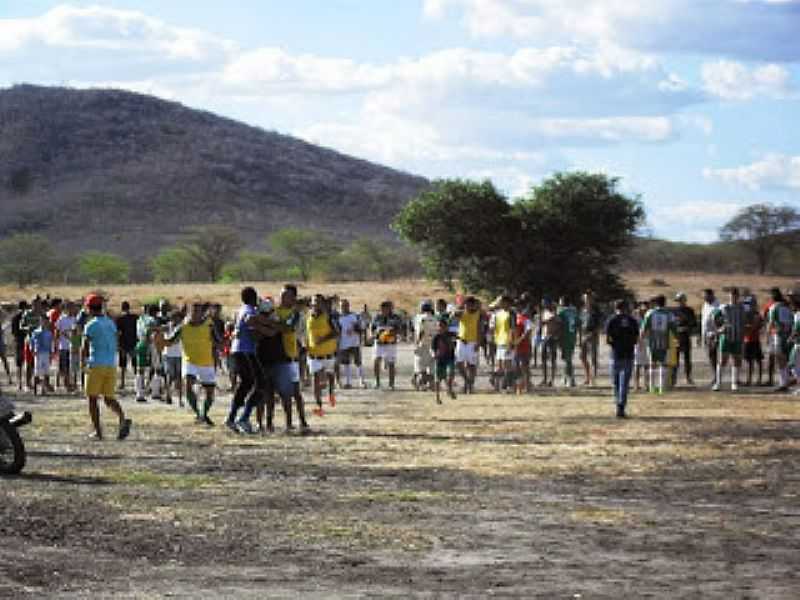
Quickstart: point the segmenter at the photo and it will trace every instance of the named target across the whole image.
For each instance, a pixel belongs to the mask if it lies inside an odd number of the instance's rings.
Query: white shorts
[[[35,354],[34,369],[34,375],[37,377],[44,377],[49,376],[50,370],[50,353],[43,352]]]
[[[291,377],[292,383],[300,383],[300,372],[299,363],[297,360],[293,360],[290,364],[291,373]]]
[[[427,372],[431,371],[434,365],[434,361],[433,357],[429,351],[425,352],[422,352],[418,354],[415,354],[414,361],[414,373],[420,373]]]
[[[200,383],[203,385],[212,386],[216,385],[215,370],[213,366],[199,366],[185,361],[183,364],[183,376],[186,377],[192,376]]]
[[[393,364],[396,362],[397,350],[396,344],[375,344],[374,349],[374,359],[383,359],[387,363]]]
[[[478,359],[477,344],[473,342],[465,342],[457,339],[455,355],[455,359],[457,363],[466,363],[473,366],[478,366]]]
[[[313,374],[323,371],[333,372],[335,368],[335,358],[331,357],[327,358],[316,358],[309,356],[307,360],[310,373]]]
[[[496,361],[510,361],[514,359],[515,355],[515,351],[512,347],[506,346],[497,346],[496,353]]]

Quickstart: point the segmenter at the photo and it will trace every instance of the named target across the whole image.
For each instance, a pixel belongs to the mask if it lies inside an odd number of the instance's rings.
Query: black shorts
[[[763,353],[761,345],[760,340],[755,340],[757,341],[745,342],[743,356],[746,361],[759,361],[763,360]]]
[[[59,373],[64,374],[70,374],[70,362],[71,350],[67,349],[59,349]]]
[[[345,349],[338,352],[339,363],[343,365],[348,365],[352,362],[357,366],[361,366],[361,348],[358,346]]]
[[[129,360],[132,367],[135,367],[135,347],[127,348],[123,348],[121,345],[118,350],[119,367],[124,369],[127,368]]]
[[[18,368],[24,366],[24,349],[25,345],[24,338],[15,338],[15,362]]]

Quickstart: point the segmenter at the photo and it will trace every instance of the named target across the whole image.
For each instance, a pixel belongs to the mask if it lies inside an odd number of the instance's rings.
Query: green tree
[[[727,223],[720,230],[720,238],[724,241],[739,242],[755,257],[759,274],[764,274],[777,251],[788,243],[796,243],[797,230],[800,225],[800,213],[795,209],[789,206],[777,206],[769,204],[755,204],[742,209]]]
[[[248,281],[271,281],[283,274],[282,264],[280,260],[269,254],[249,251],[241,251],[234,262],[227,264],[223,269],[222,277],[223,281],[233,281],[237,282]]]
[[[276,253],[280,255],[287,266],[297,267],[302,281],[308,281],[316,267],[332,255],[340,250],[340,245],[327,234],[318,230],[291,228],[287,228],[276,231],[268,239],[268,243]]]
[[[230,227],[222,225],[210,225],[192,228],[179,245],[187,262],[187,270],[200,280],[214,282],[218,280],[226,263],[230,262],[242,248],[244,244],[238,232]]]
[[[96,284],[123,284],[129,282],[131,267],[130,263],[118,255],[114,254],[95,251],[87,251],[80,256],[78,262],[78,272],[81,279],[87,283]]]
[[[551,294],[577,295],[582,289],[591,288],[605,296],[620,294],[625,289],[615,271],[621,254],[633,241],[635,232],[644,220],[644,211],[638,198],[628,198],[617,190],[618,180],[601,174],[575,172],[557,174],[533,188],[527,196],[511,204],[487,181],[479,183],[454,180],[437,182],[406,206],[397,217],[394,226],[402,237],[419,248],[428,273],[447,284],[456,279],[469,291]]]
[[[190,281],[193,279],[190,267],[190,258],[184,247],[172,246],[161,250],[150,262],[150,267],[155,281],[161,283],[176,283]]]
[[[22,287],[51,279],[57,260],[55,251],[49,240],[44,235],[25,233],[20,233],[0,241],[0,255],[2,259],[0,263],[0,276],[4,280],[13,282]]]

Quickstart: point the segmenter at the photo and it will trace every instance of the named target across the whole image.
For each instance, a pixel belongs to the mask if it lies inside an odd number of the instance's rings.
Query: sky
[[[558,171],[583,170],[619,177],[622,192],[640,197],[647,211],[647,232],[658,237],[684,241],[715,241],[720,227],[745,206],[757,203],[800,205],[800,0],[385,0],[118,0],[100,1],[0,0],[0,88],[20,83],[77,87],[113,87],[157,95],[429,178],[489,179],[511,199],[526,195],[532,186]]]

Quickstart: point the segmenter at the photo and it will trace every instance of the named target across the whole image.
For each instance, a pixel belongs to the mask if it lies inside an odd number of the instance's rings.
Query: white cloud
[[[750,68],[742,63],[728,60],[720,60],[713,62],[705,63],[702,67],[701,72],[705,90],[710,94],[726,100],[748,100],[756,96],[762,95],[773,98],[784,98],[791,94],[790,73],[785,67],[775,64],[771,64]]]
[[[759,190],[763,188],[777,188],[800,189],[800,156],[789,156],[781,154],[768,154],[764,158],[748,165],[732,168],[722,168],[718,169],[704,168],[703,175],[708,179],[716,179],[730,185],[739,186],[752,190]]]

